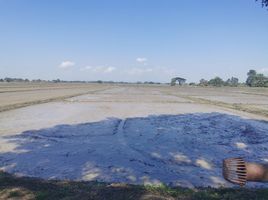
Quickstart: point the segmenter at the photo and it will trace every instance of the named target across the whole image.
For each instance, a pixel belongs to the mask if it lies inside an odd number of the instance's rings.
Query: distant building
[[[179,77],[174,77],[176,78],[172,78],[171,81],[171,86],[175,86],[176,84],[177,81],[179,85],[183,85],[186,81],[186,79]]]

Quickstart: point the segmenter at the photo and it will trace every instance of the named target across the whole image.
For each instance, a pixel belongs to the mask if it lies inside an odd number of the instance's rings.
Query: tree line
[[[234,77],[232,77],[224,81],[222,78],[218,77],[218,76],[209,80],[203,79],[200,80],[199,83],[189,83],[189,85],[202,86],[214,86],[218,87],[225,86],[235,87],[239,86],[260,87],[268,87],[268,77],[263,74],[259,73],[258,73],[254,70],[250,70],[247,74],[247,79],[245,83],[241,83],[238,78]],[[102,84],[100,83],[113,84],[162,84],[159,82],[146,81],[144,82],[129,82],[117,81],[119,82],[111,81],[104,81],[100,80],[94,81],[66,81],[58,79],[52,80],[48,80],[34,79],[32,80],[20,78],[13,78],[5,77],[7,78],[0,79],[0,82],[23,82],[28,83],[26,82],[39,83],[97,83]],[[166,83],[164,84],[168,84],[170,83]]]
[[[232,77],[228,79],[225,81],[221,78],[217,76],[216,77],[209,80],[201,79],[198,85],[203,86],[218,86],[216,87],[224,86],[228,86],[237,87],[240,83],[239,84],[239,79],[235,77]]]
[[[9,82],[22,83],[91,83],[108,84],[163,84],[159,82],[147,81],[142,82],[142,81],[133,82],[119,81],[105,81],[101,80],[91,81],[69,81],[57,79],[53,80],[48,80],[36,79],[30,80],[26,78],[27,79],[19,78],[13,78],[8,77],[4,78],[0,78],[0,82],[11,83]]]
[[[200,84],[190,83],[190,85],[209,86],[218,86],[216,87],[227,86],[236,87],[240,85],[243,85],[251,87],[268,87],[268,77],[263,74],[255,72],[257,71],[255,70],[249,70],[249,72],[247,74],[247,79],[245,83],[240,83],[238,78],[234,77],[228,78],[225,82],[222,78],[218,77],[218,76],[209,80],[201,79],[199,83]]]

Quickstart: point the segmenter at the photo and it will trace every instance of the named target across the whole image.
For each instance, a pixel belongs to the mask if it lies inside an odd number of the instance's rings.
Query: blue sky
[[[39,78],[43,79],[88,80],[137,81],[150,81],[169,82],[171,77],[176,76],[185,77],[189,82],[193,81],[197,82],[202,78],[208,79],[218,76],[226,79],[234,75],[244,82],[248,70],[252,68],[268,75],[268,10],[261,7],[261,3],[253,0],[115,0],[0,0],[0,77],[18,77],[34,79]]]

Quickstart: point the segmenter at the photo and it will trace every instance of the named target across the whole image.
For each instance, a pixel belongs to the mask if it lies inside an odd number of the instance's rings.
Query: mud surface
[[[32,131],[27,131],[15,136],[7,136],[3,138],[16,145],[16,151],[0,154],[0,161],[2,168],[6,171],[23,175],[54,179],[88,180],[95,180],[113,182],[124,182],[138,184],[158,184],[162,182],[171,185],[178,185],[187,187],[202,186],[210,186],[214,187],[225,186],[231,186],[221,177],[221,166],[223,158],[241,156],[250,161],[267,161],[268,143],[268,124],[265,122],[248,120],[235,116],[217,113],[195,113],[197,114],[166,115],[132,118],[123,120],[115,118],[97,122],[72,125],[59,125],[51,128]],[[263,185],[249,184],[249,186],[261,186]]]

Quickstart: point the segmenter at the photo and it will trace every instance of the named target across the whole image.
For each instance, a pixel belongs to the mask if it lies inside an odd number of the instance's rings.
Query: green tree
[[[225,82],[219,77],[216,77],[208,81],[208,85],[215,86],[219,87],[224,85]]]
[[[266,77],[262,74],[257,74],[255,78],[254,86],[257,87],[267,87],[268,85],[268,78]]]
[[[247,74],[248,77],[246,81],[246,84],[251,87],[254,85],[255,80],[257,73],[255,70],[249,70],[249,72]]]
[[[201,79],[199,83],[200,86],[207,86],[208,85],[208,81],[204,79]]]
[[[258,73],[254,70],[251,70],[247,73],[248,77],[246,81],[246,84],[251,87],[268,87],[268,77],[267,77],[262,74],[256,74]]]
[[[235,77],[232,77],[228,79],[225,83],[225,85],[235,87],[237,87],[239,83],[239,79]]]
[[[190,82],[189,85],[191,86],[195,86],[197,84],[193,82]]]
[[[7,77],[3,80],[6,82],[11,82],[12,80],[12,78]]]

